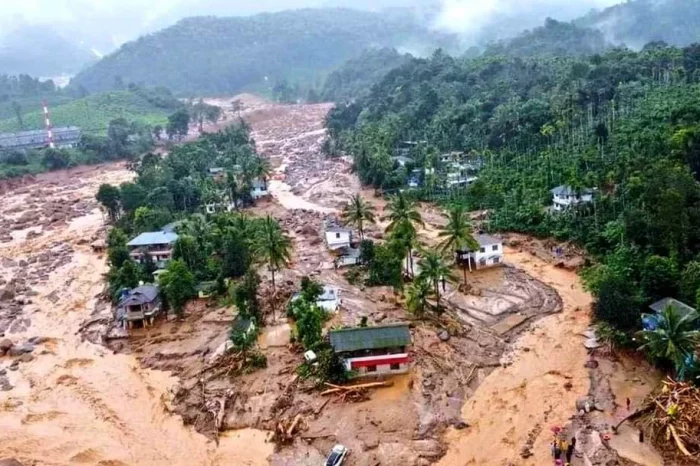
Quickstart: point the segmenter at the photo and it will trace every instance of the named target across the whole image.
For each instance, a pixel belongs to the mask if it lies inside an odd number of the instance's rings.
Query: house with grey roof
[[[478,234],[473,236],[478,244],[478,249],[472,250],[465,248],[456,250],[457,260],[461,262],[467,262],[470,270],[479,269],[502,264],[504,253],[502,239],[486,234]]]
[[[144,326],[152,326],[155,318],[161,310],[158,287],[154,285],[142,285],[129,291],[119,302],[117,306],[117,319],[132,328],[135,322],[143,322]]]
[[[319,308],[327,312],[337,312],[341,303],[340,294],[340,290],[330,285],[323,285],[322,292],[320,296],[316,299],[315,305]],[[292,296],[291,301],[293,302],[301,297],[301,293],[297,292]]]
[[[155,232],[146,232],[142,233],[127,243],[130,253],[131,258],[142,265],[146,260],[146,256],[149,256],[153,261],[158,269],[165,268],[172,256],[173,247],[179,235],[172,231],[157,231]]]
[[[564,211],[570,207],[592,202],[593,198],[594,190],[589,188],[577,189],[567,185],[560,185],[550,190],[552,197],[552,209],[555,211]]]
[[[0,149],[10,150],[39,149],[49,147],[49,139],[48,132],[44,129],[40,130],[33,130],[11,133],[0,133]],[[81,139],[82,133],[80,128],[73,126],[59,127],[52,128],[52,133],[54,144],[56,148],[67,148],[76,147]]]
[[[337,256],[334,261],[336,268],[358,265],[361,263],[360,256],[361,256],[361,252],[360,248],[354,248],[351,246],[341,248],[337,252]]]
[[[351,247],[353,234],[353,231],[340,225],[335,219],[328,219],[325,224],[325,238],[329,249],[334,250],[339,250],[345,248]]]
[[[410,361],[407,348],[411,345],[411,336],[408,324],[401,323],[372,327],[359,327],[333,330],[329,332],[330,343],[336,353],[343,359],[346,370],[351,371],[358,376],[367,376],[406,373],[409,369]]]
[[[696,311],[694,308],[674,298],[666,297],[650,305],[649,308],[654,312],[642,314],[642,324],[644,329],[651,330],[658,328],[661,319],[663,319],[663,312],[669,307],[675,310],[676,312],[681,318]]]

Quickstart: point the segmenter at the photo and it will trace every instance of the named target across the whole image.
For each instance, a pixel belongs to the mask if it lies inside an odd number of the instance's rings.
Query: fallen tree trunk
[[[328,383],[325,384],[333,388],[328,389],[321,393],[322,396],[325,396],[336,393],[340,393],[352,391],[356,391],[373,388],[386,387],[393,385],[393,382],[387,381],[381,382],[375,382],[356,385],[350,386],[341,386],[335,385]]]

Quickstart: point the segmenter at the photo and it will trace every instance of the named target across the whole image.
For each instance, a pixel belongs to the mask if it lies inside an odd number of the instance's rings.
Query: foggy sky
[[[562,20],[568,20],[586,13],[592,8],[600,8],[619,2],[619,0],[366,0],[19,0],[0,0],[0,36],[21,25],[46,25],[90,47],[106,52],[145,33],[151,32],[173,24],[183,17],[201,15],[248,15],[261,12],[308,7],[338,6],[376,10],[389,7],[408,6],[415,7],[420,15],[432,10],[430,21],[434,28],[461,34],[468,37],[484,33],[488,34],[491,27],[500,34],[500,29],[517,28],[513,33],[541,24],[546,16]]]

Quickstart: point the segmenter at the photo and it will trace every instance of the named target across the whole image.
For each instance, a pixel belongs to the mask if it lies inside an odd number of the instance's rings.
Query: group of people
[[[564,435],[560,435],[560,430],[554,430],[554,437],[551,446],[551,452],[556,466],[570,466],[576,443],[576,438],[572,436],[571,441],[567,441]]]

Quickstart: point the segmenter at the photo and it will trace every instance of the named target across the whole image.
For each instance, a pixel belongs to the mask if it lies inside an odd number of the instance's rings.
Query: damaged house
[[[406,373],[409,369],[410,361],[407,349],[411,342],[411,337],[408,324],[395,324],[373,327],[361,327],[333,330],[329,332],[330,343],[336,353],[343,359],[346,369],[355,373],[358,377],[368,376]]]

